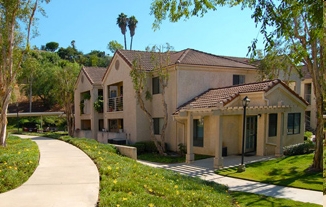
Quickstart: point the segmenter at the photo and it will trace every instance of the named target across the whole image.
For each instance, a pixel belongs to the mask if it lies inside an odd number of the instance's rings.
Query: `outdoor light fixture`
[[[204,117],[201,117],[199,120],[199,124],[202,126],[204,123]]]
[[[242,172],[245,171],[244,159],[245,143],[246,127],[246,109],[249,103],[250,103],[250,99],[246,96],[242,101],[243,109],[243,125],[242,148],[242,152],[241,165],[239,165],[238,170],[238,172]]]

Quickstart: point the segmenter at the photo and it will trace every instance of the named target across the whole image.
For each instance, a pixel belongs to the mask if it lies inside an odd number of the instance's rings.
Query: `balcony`
[[[123,111],[123,98],[121,95],[120,97],[116,97],[110,98],[108,99],[108,103],[107,112],[110,112]]]

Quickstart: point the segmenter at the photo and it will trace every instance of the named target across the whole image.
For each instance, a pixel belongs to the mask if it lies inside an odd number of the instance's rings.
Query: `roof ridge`
[[[177,59],[176,63],[180,63],[186,56],[189,52],[191,50],[189,48],[185,49],[178,52],[182,52],[182,53],[179,59]]]
[[[85,66],[82,66],[82,70],[89,81],[89,82],[93,84],[93,80],[92,79],[88,73]]]
[[[278,82],[282,81],[279,79],[274,79],[272,80],[268,80],[257,82],[246,83],[237,85],[223,86],[225,87],[210,88],[209,90],[225,89],[230,88],[242,86],[257,84],[259,84],[267,82],[272,82],[278,80]]]

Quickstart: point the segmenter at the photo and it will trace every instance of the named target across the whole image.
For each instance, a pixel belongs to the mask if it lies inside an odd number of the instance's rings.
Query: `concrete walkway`
[[[228,186],[230,191],[241,191],[251,193],[260,194],[273,197],[290,199],[292,200],[323,205],[323,194],[322,192],[279,186],[244,180],[221,176],[214,173],[213,164],[213,158],[208,158],[210,159],[199,160],[189,164],[182,163],[165,165],[147,162],[143,161],[139,161],[140,163],[154,167],[158,167],[171,170],[189,176],[195,177],[199,177],[204,180],[211,181]],[[239,165],[241,158],[240,156],[228,156],[224,158],[224,167],[230,167]],[[252,156],[244,158],[245,165],[249,163],[264,160],[271,159],[274,157],[267,157]]]
[[[8,192],[0,194],[0,206],[9,207],[87,207],[92,207],[96,206],[98,200],[99,184],[99,174],[97,168],[91,159],[83,152],[77,148],[63,141],[41,137],[18,135],[23,138],[30,138],[37,143],[40,151],[40,160],[39,165],[33,175],[21,186]]]

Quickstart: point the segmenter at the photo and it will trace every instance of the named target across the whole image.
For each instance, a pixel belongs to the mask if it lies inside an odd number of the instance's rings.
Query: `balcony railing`
[[[304,97],[305,100],[310,104],[311,104],[311,94],[305,94]]]
[[[119,97],[109,98],[108,101],[108,107],[107,112],[123,111],[123,97],[121,96]]]

